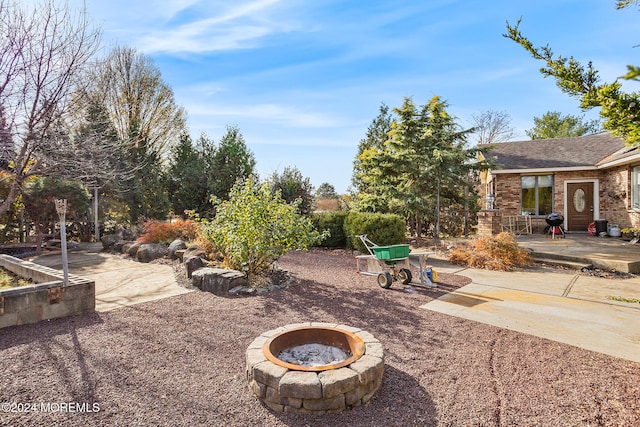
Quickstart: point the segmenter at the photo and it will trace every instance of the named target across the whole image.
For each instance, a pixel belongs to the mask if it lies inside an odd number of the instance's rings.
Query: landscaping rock
[[[149,262],[156,259],[161,258],[167,255],[168,249],[165,245],[159,244],[141,244],[136,253],[136,258],[141,262]]]
[[[60,249],[62,246],[62,241],[58,239],[50,239],[45,244],[47,249]],[[70,250],[74,250],[78,249],[79,245],[77,242],[73,241],[67,241],[67,249]]]
[[[200,247],[196,245],[192,245],[187,248],[186,248],[184,253],[183,255],[183,259],[185,260],[189,257],[200,257],[206,259],[207,255],[205,251]]]
[[[126,254],[128,255],[131,247],[135,242],[131,241],[126,241],[123,245],[122,244],[121,253]]]
[[[118,252],[122,252],[124,245],[128,243],[128,241],[124,240],[119,240],[117,241],[116,241],[112,248],[113,248],[113,250]]]
[[[142,244],[139,242],[132,242],[130,246],[128,246],[127,253],[128,255],[132,257],[136,257],[137,252]],[[124,245],[123,247],[123,252],[124,250]]]
[[[185,267],[187,274],[187,278],[192,278],[192,273],[201,268],[206,266],[206,262],[203,258],[196,256],[191,256],[189,257],[183,257],[183,263]]]
[[[134,234],[129,230],[124,229],[120,229],[115,232],[117,233],[110,234],[106,234],[101,237],[101,241],[104,249],[113,249],[113,246],[118,242],[125,242],[134,240]]]
[[[222,295],[228,294],[229,290],[238,286],[245,286],[247,282],[246,276],[241,272],[234,270],[221,269],[219,268],[204,267],[193,272],[192,277],[192,282],[194,286],[204,291],[211,292],[215,294]]]
[[[254,288],[249,287],[245,286],[237,286],[229,290],[229,294],[231,295],[238,296],[251,296],[256,294],[257,290]]]
[[[168,254],[171,259],[176,259],[177,257],[176,253],[178,250],[182,250],[187,248],[187,246],[184,240],[180,239],[175,240],[169,244],[168,249]]]
[[[106,234],[108,235],[103,235],[101,238],[101,242],[102,244],[104,249],[111,249],[118,240],[120,240],[120,236],[119,236],[115,234]]]

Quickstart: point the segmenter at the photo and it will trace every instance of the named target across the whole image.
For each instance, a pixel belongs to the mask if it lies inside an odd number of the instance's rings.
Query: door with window
[[[567,183],[567,231],[588,231],[588,225],[594,221],[594,182],[586,182],[582,183]]]

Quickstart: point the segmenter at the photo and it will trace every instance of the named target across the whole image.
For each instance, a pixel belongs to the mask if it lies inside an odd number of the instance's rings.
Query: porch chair
[[[501,226],[503,232],[508,232],[517,235],[528,234],[532,234],[532,224],[530,215],[508,215],[502,217]]]

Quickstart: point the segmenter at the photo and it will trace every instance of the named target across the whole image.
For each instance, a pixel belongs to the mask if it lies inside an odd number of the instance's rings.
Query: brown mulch
[[[438,289],[406,288],[396,282],[388,291],[378,287],[373,276],[356,275],[353,257],[343,252],[315,251],[288,254],[278,264],[292,273],[295,281],[285,289],[254,297],[226,298],[198,291],[189,294],[112,311],[0,329],[0,403],[16,402],[26,411],[26,404],[58,403],[82,404],[99,412],[0,412],[0,425],[55,425],[290,426],[640,426],[640,365],[563,344],[425,310],[422,305],[469,282],[465,277],[441,273],[441,285]],[[264,407],[247,389],[244,356],[247,345],[262,332],[285,324],[305,321],[338,322],[366,329],[382,342],[386,356],[383,385],[368,404],[342,413],[312,418],[275,413]]]

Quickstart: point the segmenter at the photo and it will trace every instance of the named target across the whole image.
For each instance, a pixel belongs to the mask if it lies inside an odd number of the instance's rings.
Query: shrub
[[[491,270],[509,271],[521,266],[530,265],[532,261],[528,250],[523,248],[519,247],[513,235],[509,233],[504,232],[494,236],[484,237],[473,239],[470,243],[455,247],[450,254],[449,258],[449,262],[460,265]]]
[[[288,205],[282,198],[279,191],[273,194],[268,183],[256,184],[253,177],[249,177],[246,181],[237,183],[229,193],[230,199],[217,206],[217,215],[210,221],[202,221],[202,233],[225,258],[225,262],[230,268],[240,269],[245,262],[250,272],[261,273],[268,269],[273,262],[289,251],[295,249],[306,249],[326,237],[327,233],[321,233],[313,229],[313,224],[309,218],[298,214],[298,201]]]
[[[350,212],[345,220],[344,228],[344,232],[347,237],[347,241],[348,247],[364,252],[367,251],[358,236],[365,234],[370,240],[378,245],[383,246],[397,244],[405,242],[406,238],[406,225],[404,219],[397,215],[393,214]]]
[[[142,243],[169,243],[179,238],[187,240],[193,240],[197,235],[197,225],[190,219],[184,220],[179,219],[172,222],[166,222],[154,220],[145,221],[143,234],[136,240]]]
[[[324,213],[316,213],[311,216],[312,222],[316,230],[321,232],[326,230],[331,234],[322,242],[322,246],[333,248],[345,248],[347,243],[344,231],[344,223],[348,213],[342,212],[326,212]]]

